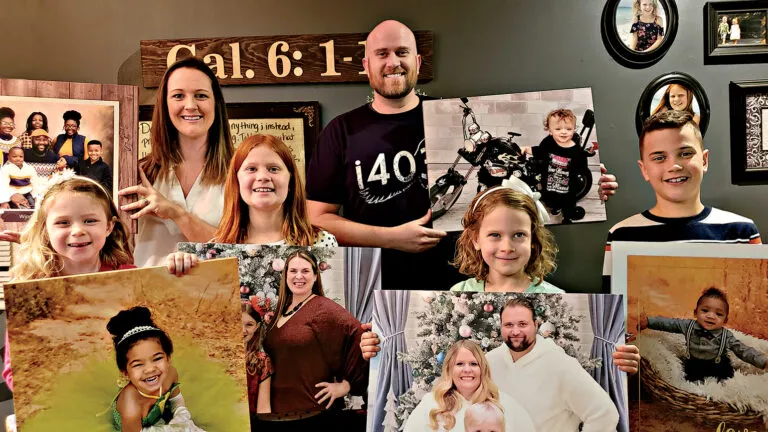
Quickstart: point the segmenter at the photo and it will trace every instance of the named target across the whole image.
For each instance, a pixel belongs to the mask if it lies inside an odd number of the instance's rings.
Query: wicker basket
[[[665,382],[653,366],[643,357],[640,363],[640,376],[645,389],[655,398],[667,404],[682,413],[703,420],[714,422],[762,422],[762,415],[754,410],[749,410],[741,413],[738,408],[726,403],[710,400],[705,397],[681,390]]]

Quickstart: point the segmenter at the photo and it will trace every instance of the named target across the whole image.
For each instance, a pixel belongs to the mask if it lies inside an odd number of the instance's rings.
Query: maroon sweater
[[[326,399],[323,405],[317,403],[314,397],[321,389],[314,386],[319,383],[346,380],[350,383],[350,394],[359,395],[365,393],[368,383],[368,362],[361,357],[360,342],[362,333],[360,322],[341,306],[326,297],[316,296],[302,307],[280,328],[276,326],[265,336],[264,348],[271,358],[274,369],[271,384],[271,409],[274,414],[325,410]]]

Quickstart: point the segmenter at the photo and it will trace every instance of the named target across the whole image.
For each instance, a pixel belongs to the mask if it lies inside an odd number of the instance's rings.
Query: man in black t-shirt
[[[322,133],[309,163],[307,178],[307,192],[312,223],[320,226],[335,235],[341,244],[384,248],[382,263],[382,287],[386,289],[447,289],[463,278],[447,263],[454,257],[455,237],[431,228],[421,100],[414,91],[421,62],[413,32],[401,23],[389,20],[378,24],[368,36],[363,64],[374,92],[374,101],[342,115],[331,121]],[[343,206],[343,216],[338,214]]]

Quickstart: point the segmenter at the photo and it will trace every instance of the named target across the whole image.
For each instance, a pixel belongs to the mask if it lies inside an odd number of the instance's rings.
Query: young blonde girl
[[[633,14],[635,20],[631,27],[630,31],[631,37],[630,48],[635,51],[645,52],[654,50],[660,45],[663,39],[664,31],[663,22],[658,13],[659,7],[658,0],[635,0],[633,4]]]
[[[21,245],[18,262],[11,270],[14,282],[134,268],[133,257],[128,241],[128,231],[120,219],[117,209],[106,190],[99,183],[87,178],[68,174],[50,182],[39,201],[20,238]],[[3,377],[13,392],[13,384],[8,335],[6,331]]]
[[[554,270],[557,247],[551,234],[544,225],[547,217],[545,208],[538,201],[538,194],[534,194],[528,186],[517,178],[504,181],[501,186],[489,189],[476,196],[465,213],[462,222],[464,229],[457,242],[457,254],[453,263],[461,273],[471,277],[453,286],[451,291],[478,291],[560,293],[564,291],[545,281],[545,276]]]
[[[334,247],[339,245],[333,235],[310,224],[307,209],[305,189],[292,155],[287,145],[279,138],[269,135],[251,135],[239,145],[232,158],[226,177],[224,189],[224,212],[215,237],[215,242],[224,243],[257,244]],[[254,192],[255,188],[268,192]]]

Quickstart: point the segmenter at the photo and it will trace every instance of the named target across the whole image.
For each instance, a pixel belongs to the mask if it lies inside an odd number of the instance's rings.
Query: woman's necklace
[[[314,293],[311,293],[308,297],[301,301],[289,311],[283,313],[282,317],[287,317],[298,311],[304,303],[308,300],[313,297]]]

